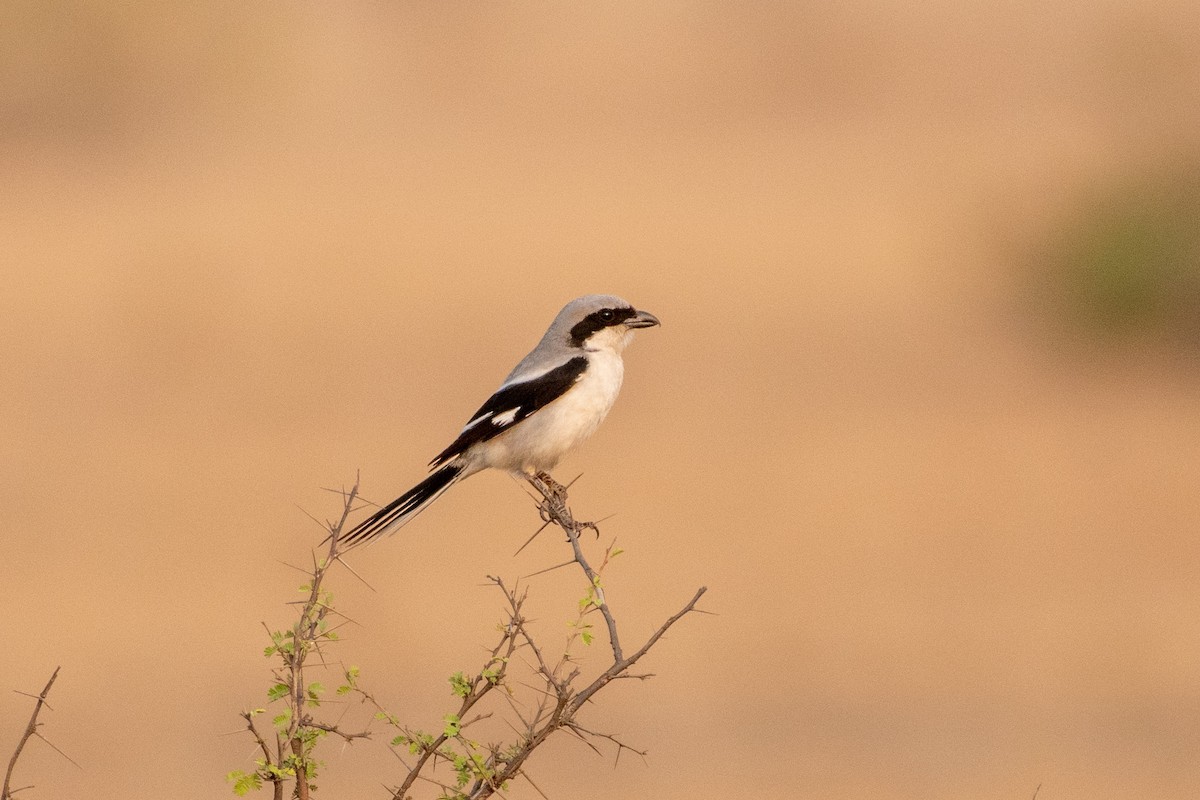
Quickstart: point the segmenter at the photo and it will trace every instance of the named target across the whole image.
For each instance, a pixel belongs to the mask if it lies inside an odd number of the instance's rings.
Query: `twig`
[[[515,778],[525,778],[539,795],[546,797],[524,769],[531,755],[553,734],[563,729],[595,752],[615,745],[617,762],[626,749],[644,758],[646,753],[614,735],[585,728],[577,717],[601,689],[616,679],[648,679],[651,674],[631,669],[683,616],[696,611],[703,587],[629,655],[623,650],[616,621],[601,580],[617,550],[612,542],[594,566],[588,559],[581,542],[584,530],[599,533],[597,523],[577,521],[568,506],[567,489],[544,473],[528,481],[541,498],[538,508],[543,523],[534,536],[553,524],[565,533],[573,555],[554,569],[578,565],[589,585],[561,652],[538,644],[523,609],[529,593],[520,579],[511,587],[498,577],[487,577],[506,597],[505,618],[483,665],[472,675],[458,672],[449,679],[460,703],[441,731],[423,732],[405,725],[356,682],[357,670],[346,670],[347,682],[338,692],[352,691],[380,712],[374,716],[399,732],[389,749],[404,767],[403,779],[389,791],[393,800],[406,800],[417,784],[439,787],[445,795],[473,800],[504,796],[504,787]],[[332,607],[322,582],[335,563],[346,565],[340,537],[357,502],[357,485],[340,493],[344,504],[340,519],[325,524],[328,534],[320,560],[314,551],[297,617],[289,631],[270,634],[276,646],[267,650],[278,658],[272,697],[286,702],[287,713],[275,718],[276,746],[270,747],[256,728],[253,711],[242,714],[262,756],[256,778],[273,781],[276,800],[283,800],[284,781],[294,784],[292,800],[308,800],[316,764],[312,749],[324,733],[340,737],[348,744],[371,733],[345,733],[340,719],[319,723],[308,712],[320,699],[305,676],[306,663],[325,663],[324,648],[336,628],[355,622]],[[577,642],[591,643],[595,611],[604,618],[612,653],[612,660],[597,676],[591,669],[583,680],[583,661],[572,651]],[[463,734],[467,728],[491,716],[499,706],[498,719],[514,733],[506,744],[480,743]],[[438,770],[453,768],[451,783],[444,782]],[[521,674],[510,678],[510,665]]]
[[[594,522],[576,522],[567,505],[566,488],[556,483],[547,475],[530,477],[529,481],[544,499],[539,508],[544,520],[554,522],[566,533],[574,554],[574,559],[585,573],[596,595],[596,606],[604,617],[614,658],[618,662],[622,660],[622,652],[615,619],[608,604],[598,575],[585,558],[579,540],[579,534],[586,529],[598,530]]]
[[[37,701],[28,723],[8,763],[0,799],[5,800],[10,800],[15,793],[29,787],[11,788],[11,779],[17,763],[27,742],[35,736],[40,739],[73,764],[79,766],[76,762],[47,740],[38,733],[38,718],[43,706],[47,706],[46,699],[61,668],[57,666],[40,694],[35,697]],[[23,692],[17,692],[32,697],[34,696]]]
[[[462,721],[470,709],[493,689],[502,684],[511,658],[517,647],[517,635],[516,620],[521,619],[521,609],[526,595],[517,596],[515,590],[510,592],[499,578],[488,578],[502,588],[511,603],[512,622],[504,627],[500,641],[496,644],[486,665],[469,683],[467,692],[463,698],[456,716]],[[408,790],[420,776],[429,760],[438,757],[443,744],[451,737],[444,731],[428,743],[422,743],[416,763],[410,768],[409,773],[393,793],[393,800],[406,800]],[[496,663],[500,664],[490,676],[485,675],[484,671]],[[365,697],[375,702],[373,698],[363,693]],[[411,738],[406,730],[404,736]]]
[[[533,654],[536,664],[531,666],[546,684],[545,690],[535,689],[542,695],[532,720],[522,720],[527,726],[519,742],[502,759],[494,758],[488,761],[493,772],[476,779],[467,796],[473,800],[481,800],[497,793],[499,787],[517,776],[529,777],[522,768],[530,755],[554,732],[565,728],[594,750],[596,745],[587,738],[608,740],[616,745],[618,760],[622,750],[628,749],[644,757],[645,752],[629,746],[612,735],[597,733],[579,725],[575,718],[581,707],[606,685],[618,678],[648,679],[648,674],[627,673],[681,618],[694,611],[706,588],[702,586],[680,610],[669,618],[631,656],[625,656],[621,648],[616,621],[605,596],[600,575],[613,554],[610,547],[599,570],[592,567],[582,551],[579,535],[585,530],[599,531],[594,523],[576,521],[568,508],[566,489],[545,474],[528,479],[530,483],[543,497],[539,510],[544,522],[553,522],[565,532],[577,563],[588,579],[590,606],[599,610],[605,620],[613,655],[612,664],[578,693],[571,686],[580,673],[578,666],[564,676],[563,672],[573,661],[568,648],[581,627],[577,623],[565,653],[556,665],[551,666],[525,626],[515,594],[498,579],[493,579],[509,600],[509,626]],[[580,613],[580,622],[589,609],[585,606]],[[400,800],[402,792],[393,797]]]
[[[246,721],[248,729],[263,753],[264,759],[263,764],[268,767],[278,766],[278,757],[271,750],[259,733],[253,721],[253,713],[244,710],[241,715]],[[277,771],[267,769],[263,775],[273,784],[273,800],[282,800],[284,791],[284,779]],[[278,742],[278,735],[277,742],[280,758],[282,755],[282,744]]]
[[[598,748],[586,739],[584,735],[611,741],[617,748],[616,759],[614,766],[618,763],[622,751],[628,750],[645,759],[648,751],[638,749],[623,742],[615,735],[596,732],[585,728],[575,723],[571,723],[567,727],[581,739],[587,745],[598,752]]]
[[[322,543],[328,545],[325,555],[319,560],[315,551],[311,555],[312,565],[307,569],[298,568],[309,576],[306,598],[294,604],[300,606],[297,618],[288,632],[276,634],[263,623],[275,646],[267,651],[277,653],[283,664],[274,671],[276,681],[288,688],[284,697],[287,707],[286,723],[277,722],[275,748],[270,747],[256,728],[251,711],[242,712],[247,727],[263,756],[256,774],[260,779],[272,781],[275,800],[283,799],[285,776],[294,776],[293,798],[308,800],[314,762],[311,755],[316,730],[337,735],[347,741],[368,737],[368,733],[345,733],[336,726],[314,721],[305,711],[318,703],[306,679],[305,668],[311,655],[327,666],[322,644],[337,628],[357,622],[330,606],[322,584],[332,565],[341,560],[340,536],[358,500],[358,479],[353,486],[339,491],[343,502],[340,516],[336,521],[323,524],[330,536]],[[327,619],[331,613],[342,620],[330,628]]]
[[[369,731],[365,731],[356,733],[347,733],[343,731],[335,725],[330,725],[314,721],[310,718],[306,718],[304,722],[305,726],[330,733],[338,736],[347,742],[351,742],[356,739],[368,739],[372,736]]]
[[[695,605],[707,590],[707,587],[700,587],[689,602],[678,612],[671,617],[647,640],[645,644],[631,656],[615,663],[603,673],[590,685],[579,693],[572,702],[572,711],[576,710],[601,688],[613,679],[620,676],[650,650],[657,641],[679,620],[689,613],[695,610]]]

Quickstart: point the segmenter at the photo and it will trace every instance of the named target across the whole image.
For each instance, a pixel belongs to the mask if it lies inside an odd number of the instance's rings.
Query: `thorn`
[[[306,575],[311,575],[311,573],[306,570],[279,559],[273,559],[278,563],[284,566],[302,573]]]
[[[295,507],[303,513],[303,514],[320,527],[325,528],[325,526],[322,522],[301,506],[299,504],[295,504]]]
[[[530,578],[568,566],[577,562],[570,560],[554,566],[548,567],[521,577],[522,580]]]
[[[360,575],[343,559],[342,554],[339,554],[334,557],[337,562],[342,564],[349,572],[372,591],[377,593],[376,589]]]
[[[83,767],[59,748],[39,733],[35,731],[32,735],[41,740],[68,761],[82,771]]]
[[[529,539],[517,549],[513,555],[513,557],[518,555],[547,527],[552,523],[550,521],[546,521],[539,527]]]
[[[50,711],[54,711],[54,710],[47,701],[42,698],[41,695],[29,693],[14,689],[13,691],[18,694],[32,699],[41,701],[41,705],[50,710]]]

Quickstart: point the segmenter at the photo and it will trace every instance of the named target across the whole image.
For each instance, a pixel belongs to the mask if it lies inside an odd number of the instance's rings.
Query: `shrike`
[[[348,545],[359,544],[400,528],[456,483],[486,468],[502,469],[519,476],[549,478],[546,474],[562,457],[592,434],[604,419],[618,395],[623,379],[622,352],[632,339],[635,329],[659,325],[655,315],[636,309],[622,299],[609,295],[586,295],[570,302],[560,311],[536,347],[520,361],[497,390],[469,420],[455,441],[430,462],[431,475],[345,534],[342,541]]]

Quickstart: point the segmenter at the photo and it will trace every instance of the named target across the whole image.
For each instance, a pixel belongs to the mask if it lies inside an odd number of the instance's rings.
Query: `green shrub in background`
[[[1125,184],[1102,195],[1061,231],[1051,255],[1051,279],[1057,283],[1063,312],[1073,320],[1105,334],[1149,334],[1192,340],[1200,339],[1200,174]]]

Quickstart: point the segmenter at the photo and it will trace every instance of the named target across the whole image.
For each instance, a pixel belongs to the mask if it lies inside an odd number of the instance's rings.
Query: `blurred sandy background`
[[[63,666],[43,732],[83,766],[80,771],[35,740],[17,772],[36,797],[213,798],[231,796],[223,773],[253,765],[236,713],[265,701],[264,622],[285,625],[298,576],[280,562],[301,563],[320,534],[302,512],[332,516],[337,499],[320,490],[362,477],[364,494],[380,501],[409,486],[572,296],[615,291],[664,320],[628,352],[625,392],[600,434],[559,469],[562,479],[583,472],[573,503],[627,550],[608,580],[627,641],[642,638],[704,583],[714,616],[685,619],[646,662],[656,681],[615,685],[588,721],[650,750],[649,762],[603,760],[564,736],[536,756],[530,770],[549,797],[1031,798],[1193,798],[1200,789],[1200,523],[1194,175],[1200,159],[1200,6],[1193,2],[876,2],[842,4],[206,4],[175,10],[140,4],[6,2],[0,12],[0,494],[5,521],[0,748],[6,760],[31,706],[10,688],[36,692],[57,663]],[[401,717],[430,728],[452,707],[445,676],[475,666],[501,611],[483,575],[521,576],[563,559],[562,544],[547,536],[514,559],[537,517],[514,481],[495,473],[474,478],[356,563],[375,593],[343,573],[334,584],[342,609],[360,623],[338,652]],[[321,797],[382,797],[398,766],[382,743],[329,744]],[[571,615],[579,583],[553,575],[532,581],[538,616],[549,623]]]

